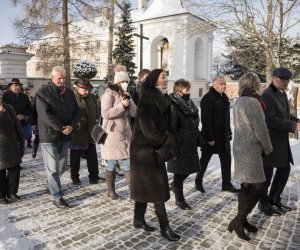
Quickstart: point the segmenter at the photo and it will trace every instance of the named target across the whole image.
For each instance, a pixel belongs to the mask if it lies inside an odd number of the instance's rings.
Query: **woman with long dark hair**
[[[167,94],[167,76],[166,72],[160,69],[154,69],[147,77],[142,87],[140,100],[134,124],[133,133],[130,149],[131,163],[130,172],[131,170],[131,198],[135,201],[134,216],[134,227],[143,229],[147,231],[153,231],[155,228],[148,225],[145,221],[145,215],[148,202],[154,203],[155,211],[159,221],[162,237],[172,241],[178,241],[181,237],[172,231],[169,226],[169,223],[165,207],[165,202],[170,199],[170,194],[168,184],[168,179],[165,164],[166,161],[176,158],[176,142],[170,131],[171,107],[169,98]]]

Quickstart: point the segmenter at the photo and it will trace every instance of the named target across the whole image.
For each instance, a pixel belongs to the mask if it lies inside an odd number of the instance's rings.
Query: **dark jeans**
[[[231,185],[231,152],[227,150],[223,152],[218,154],[220,159],[221,165],[222,183],[222,187],[227,187]],[[214,153],[210,150],[203,149],[200,160],[200,171],[197,173],[195,181],[198,182],[203,182],[203,178],[207,168],[209,162],[211,158]]]
[[[184,180],[190,175],[178,175],[174,174],[174,185],[175,195],[176,201],[182,202],[186,199],[184,199],[183,190],[183,184]]]
[[[98,180],[99,171],[98,168],[98,160],[97,155],[96,148],[95,144],[89,144],[89,145],[88,149],[71,149],[70,152],[70,160],[71,174],[71,178],[79,178],[80,163],[80,159],[84,153],[87,162],[87,166],[89,174],[89,179],[90,181],[94,181]]]
[[[279,202],[281,201],[281,197],[280,197],[284,189],[289,177],[290,171],[290,167],[276,168],[276,171],[273,180],[273,182],[271,183],[273,175],[273,167],[264,166],[264,170],[266,179],[266,187],[264,190],[262,198],[260,200],[261,205],[265,205],[269,203],[269,201],[275,202]],[[271,184],[271,188],[269,194],[268,196],[268,189]]]
[[[6,169],[0,170],[0,197],[5,197],[12,194],[17,194],[18,192],[20,176],[20,167],[18,164],[17,166],[11,167]]]
[[[166,229],[169,225],[169,223],[165,207],[165,203],[164,202],[160,202],[158,203],[154,203],[155,212],[158,218],[159,223],[162,230]],[[134,220],[136,220],[140,222],[143,222],[147,207],[147,203],[145,202],[135,202],[134,213]]]

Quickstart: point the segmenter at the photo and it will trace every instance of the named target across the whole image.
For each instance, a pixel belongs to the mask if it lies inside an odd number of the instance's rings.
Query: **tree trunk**
[[[293,86],[291,90],[291,92],[292,98],[289,98],[290,113],[296,117],[297,117],[297,101],[298,91],[298,87]],[[290,138],[294,138],[298,139],[298,132],[294,132],[296,133],[290,133]]]
[[[65,86],[71,88],[71,84],[70,65],[70,51],[69,36],[68,17],[68,0],[63,0],[62,3],[62,15],[63,21],[62,19],[63,25],[63,49],[64,63],[64,67],[66,71],[66,77]]]
[[[108,81],[112,81],[113,75],[113,69],[112,58],[113,44],[113,40],[114,22],[114,8],[115,0],[110,0],[109,15],[109,32],[108,49]]]

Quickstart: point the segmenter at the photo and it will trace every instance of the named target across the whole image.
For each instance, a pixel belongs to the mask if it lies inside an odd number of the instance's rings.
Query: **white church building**
[[[188,1],[182,0],[154,0],[149,3],[149,0],[139,0],[138,8],[131,11],[133,23],[136,28],[136,33],[145,37],[144,40],[137,36],[135,38],[136,52],[135,63],[137,67],[136,75],[142,67],[150,69],[161,68],[168,72],[170,82],[169,87],[171,92],[172,86],[172,82],[180,78],[184,78],[192,82],[192,97],[200,97],[207,90],[207,86],[211,79],[212,65],[212,53],[213,31],[214,27],[199,15],[199,9],[192,6]],[[93,21],[81,20],[82,21],[71,20],[70,31],[71,57],[71,68],[80,60],[89,60],[97,64],[98,72],[95,78],[101,80],[107,75],[107,54],[108,32],[108,22],[104,14],[100,17],[94,18]],[[39,60],[37,49],[40,45],[40,41],[35,41],[28,50],[28,53],[36,55],[27,62],[27,76],[31,78],[38,77],[49,77],[38,71],[37,67]],[[53,33],[42,40],[48,40],[51,44],[57,39]],[[115,16],[115,24],[118,25],[120,13]]]

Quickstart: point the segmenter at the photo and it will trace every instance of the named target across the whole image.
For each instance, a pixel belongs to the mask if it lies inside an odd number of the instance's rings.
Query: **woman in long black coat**
[[[20,200],[20,198],[17,194],[19,185],[20,173],[21,154],[23,154],[20,149],[24,150],[24,143],[21,126],[14,111],[12,106],[9,105],[2,102],[3,93],[0,89],[0,204],[7,204],[9,199],[13,201]]]
[[[131,198],[135,201],[134,216],[134,228],[142,228],[147,231],[152,231],[155,229],[146,224],[144,217],[148,202],[154,203],[155,211],[158,218],[161,230],[161,235],[165,238],[171,241],[177,241],[181,237],[175,233],[170,229],[167,215],[164,203],[170,198],[168,183],[168,179],[164,160],[160,156],[160,152],[166,151],[172,159],[176,157],[176,143],[174,138],[170,132],[171,107],[169,98],[167,94],[167,73],[160,69],[156,69],[151,71],[143,85],[140,99],[134,124],[133,133],[130,148],[131,164],[130,168],[131,174]]]
[[[197,142],[199,130],[198,128],[199,122],[199,113],[198,109],[194,103],[190,98],[190,92],[191,84],[187,81],[183,79],[180,79],[174,82],[173,93],[169,95],[172,103],[171,128],[172,132],[175,135],[179,152],[179,156],[174,160],[168,162],[168,171],[174,174],[174,180],[171,184],[171,188],[173,189],[177,206],[184,210],[192,208],[186,203],[183,193],[183,182],[190,174],[201,171],[200,170],[199,158],[197,148]]]

